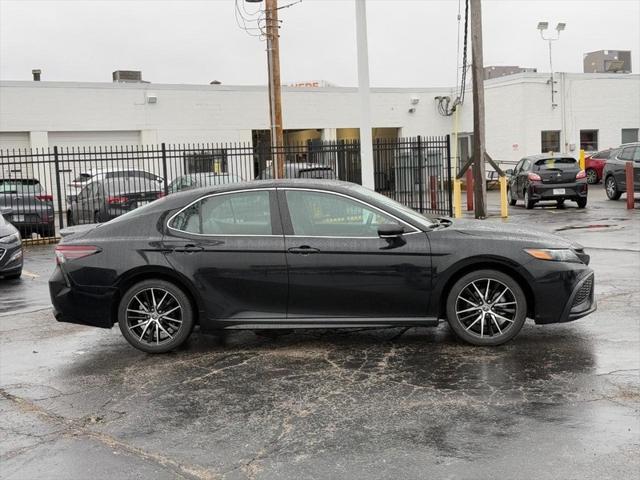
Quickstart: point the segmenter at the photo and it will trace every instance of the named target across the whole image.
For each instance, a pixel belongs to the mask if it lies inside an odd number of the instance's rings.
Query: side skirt
[[[254,319],[243,321],[236,321],[238,320],[208,322],[210,326],[216,329],[227,329],[231,330],[252,329],[314,329],[337,328],[365,328],[388,327],[437,327],[441,321],[436,318],[428,317],[420,318],[410,317],[408,318],[367,318],[360,321],[343,318],[339,318],[334,320],[320,319],[301,321],[299,319],[283,320],[264,319],[266,320]]]

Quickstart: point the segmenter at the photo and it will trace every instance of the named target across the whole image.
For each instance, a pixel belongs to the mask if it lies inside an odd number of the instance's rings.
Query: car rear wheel
[[[621,197],[621,192],[619,191],[615,180],[613,176],[608,176],[605,182],[605,188],[607,196],[610,200],[617,200]]]
[[[583,198],[579,198],[576,200],[578,208],[585,208],[587,204],[587,198],[585,197]]]
[[[586,176],[588,184],[597,184],[598,182],[598,175],[595,169],[591,168],[590,168],[586,170]]]
[[[67,227],[76,225],[73,219],[73,215],[71,210],[70,210],[68,211],[67,212]]]
[[[534,201],[530,199],[530,197],[528,189],[525,192],[524,197],[524,201],[526,209],[533,209],[535,204],[535,202]]]
[[[481,346],[496,346],[507,342],[517,335],[526,320],[527,305],[525,296],[519,284],[511,277],[501,272],[494,270],[479,270],[465,275],[455,283],[448,294],[446,307],[448,323],[459,338],[471,344]]]
[[[515,206],[517,203],[517,198],[513,189],[510,188],[509,191],[509,205],[511,206]]]
[[[147,353],[164,353],[172,350],[184,343],[191,333],[194,324],[193,311],[190,300],[184,292],[172,283],[162,280],[146,280],[136,284],[129,288],[120,301],[118,312],[118,320],[120,329],[123,335],[131,345]]]

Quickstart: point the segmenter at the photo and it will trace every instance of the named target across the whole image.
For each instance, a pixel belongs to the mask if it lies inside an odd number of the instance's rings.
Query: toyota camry
[[[358,185],[330,180],[270,180],[194,189],[167,196],[103,224],[82,227],[65,236],[56,249],[57,265],[49,283],[56,320],[108,328],[117,324],[129,344],[148,353],[168,352],[185,342],[197,324],[202,332],[214,333],[226,329],[280,329],[397,326],[437,326],[444,318],[459,338],[474,345],[500,345],[516,337],[528,317],[541,325],[578,319],[596,310],[593,271],[588,267],[589,257],[581,246],[560,237],[489,222],[428,217]]]

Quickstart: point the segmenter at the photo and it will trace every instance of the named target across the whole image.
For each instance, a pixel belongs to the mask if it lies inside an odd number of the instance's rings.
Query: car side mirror
[[[387,239],[391,239],[398,238],[402,236],[404,232],[404,228],[400,225],[394,224],[383,224],[378,227],[378,234],[380,238]]]
[[[505,174],[509,176],[512,176],[514,172],[514,170],[512,169],[507,169],[506,171],[505,169]]]

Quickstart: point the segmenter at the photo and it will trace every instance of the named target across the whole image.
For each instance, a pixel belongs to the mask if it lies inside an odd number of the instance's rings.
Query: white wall
[[[63,140],[65,145],[91,143],[110,145],[123,141],[144,144],[214,142],[250,142],[252,129],[269,129],[266,87],[236,86],[37,82],[0,82],[0,148],[25,147],[25,137],[33,147],[51,146]],[[516,160],[526,155],[540,153],[540,131],[545,130],[563,130],[563,146],[576,145],[574,154],[578,154],[580,129],[599,129],[599,147],[604,148],[620,144],[621,128],[640,128],[640,76],[607,74],[556,74],[557,108],[552,108],[547,73],[525,73],[485,81],[486,96],[487,150],[495,160]],[[401,136],[442,135],[453,132],[453,118],[439,115],[434,96],[452,94],[448,89],[371,89],[373,127],[398,128]],[[359,115],[357,88],[291,88],[283,87],[284,129],[340,129],[357,127]],[[473,128],[471,90],[460,112],[459,130],[470,132]],[[412,96],[419,99],[415,113],[409,113]],[[149,104],[146,99],[151,95],[157,96],[157,103]]]

